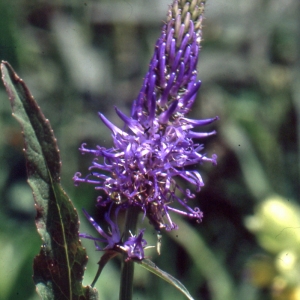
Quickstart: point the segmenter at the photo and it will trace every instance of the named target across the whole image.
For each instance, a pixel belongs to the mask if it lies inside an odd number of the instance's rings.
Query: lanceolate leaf
[[[172,285],[176,288],[182,293],[189,299],[192,300],[194,299],[190,294],[183,284],[175,278],[169,274],[162,270],[157,267],[152,261],[148,259],[145,259],[140,262],[136,262],[140,265],[149,271],[153,273],[164,280]]]
[[[87,258],[85,250],[81,245],[78,234],[79,224],[77,212],[72,203],[60,185],[60,159],[59,152],[55,138],[49,122],[44,116],[25,84],[18,76],[7,62],[1,62],[2,78],[11,103],[14,117],[18,120],[22,127],[25,145],[25,153],[27,164],[28,182],[32,189],[37,212],[36,221],[37,229],[43,241],[40,252],[34,259],[34,273],[33,278],[42,299],[65,300],[76,300],[97,299],[97,291],[89,287],[82,287],[82,280]]]
[[[91,282],[91,287],[94,287],[99,277],[100,276],[103,269],[107,263],[107,262],[113,258],[117,255],[118,255],[118,252],[114,251],[106,251],[101,257],[100,261],[98,263],[99,267],[95,277],[92,283]]]

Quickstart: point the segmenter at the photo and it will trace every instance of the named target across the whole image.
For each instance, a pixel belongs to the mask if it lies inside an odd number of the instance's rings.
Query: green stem
[[[122,264],[121,278],[120,287],[120,291],[119,300],[131,300],[132,298],[133,283],[134,269],[134,262],[131,260],[126,261],[124,260]],[[126,215],[125,227],[124,240],[126,241],[130,235],[130,232],[134,234],[136,231],[138,216],[138,215],[140,211],[138,207],[132,207],[127,210]]]

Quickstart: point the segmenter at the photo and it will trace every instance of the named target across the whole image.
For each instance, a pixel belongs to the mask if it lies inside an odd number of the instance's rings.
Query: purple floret
[[[131,236],[123,243],[118,226],[118,224],[113,222],[109,217],[110,211],[105,214],[105,219],[109,226],[109,233],[105,233],[103,230],[87,212],[87,211],[83,209],[84,214],[89,221],[94,227],[97,231],[100,234],[101,238],[95,237],[85,233],[80,233],[79,236],[83,238],[89,239],[94,241],[95,245],[97,251],[104,251],[111,250],[125,254],[127,255],[127,259],[133,259],[142,260],[144,257],[144,249],[148,243],[143,239],[144,229],[140,231],[137,236]],[[115,215],[116,219],[119,211],[120,206],[116,211]],[[102,247],[98,244],[101,243],[107,246]]]

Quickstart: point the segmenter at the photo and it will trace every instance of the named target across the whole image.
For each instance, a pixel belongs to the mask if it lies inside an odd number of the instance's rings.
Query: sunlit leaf
[[[44,116],[25,84],[18,76],[7,62],[2,62],[1,67],[3,81],[10,100],[14,116],[22,126],[25,146],[25,153],[27,165],[28,182],[32,189],[37,212],[36,221],[36,226],[43,242],[40,252],[34,259],[34,273],[33,278],[42,299],[64,299],[69,300],[84,299],[97,299],[97,291],[89,287],[83,287],[82,282],[84,270],[87,260],[85,249],[81,245],[78,234],[79,224],[77,212],[72,203],[60,185],[60,159],[59,152],[55,138],[49,122]]]
[[[140,265],[149,271],[153,273],[164,280],[172,285],[176,288],[182,293],[189,299],[192,300],[194,299],[190,294],[186,288],[182,283],[172,276],[166,272],[158,268],[152,261],[148,259],[145,259],[140,262],[136,262]]]

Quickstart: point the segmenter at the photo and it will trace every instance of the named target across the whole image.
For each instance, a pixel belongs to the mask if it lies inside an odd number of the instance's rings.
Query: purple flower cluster
[[[181,178],[195,186],[197,193],[204,184],[202,178],[197,169],[191,170],[190,168],[207,161],[216,164],[217,156],[208,157],[202,153],[203,147],[197,140],[215,134],[215,131],[209,132],[195,132],[194,127],[207,125],[215,121],[218,117],[202,120],[189,119],[185,115],[190,111],[202,82],[197,77],[197,66],[202,30],[202,17],[204,9],[204,1],[198,0],[179,0],[173,2],[169,9],[167,23],[163,26],[162,33],[156,44],[154,54],[152,58],[140,92],[132,107],[131,116],[127,116],[117,108],[115,108],[117,114],[124,123],[124,128],[120,129],[99,113],[99,117],[112,133],[114,147],[107,149],[98,145],[96,149],[88,149],[84,143],[80,149],[83,154],[87,153],[95,156],[89,174],[82,178],[80,173],[76,173],[73,179],[76,185],[82,182],[94,184],[96,189],[104,191],[105,197],[98,196],[98,204],[103,206],[113,203],[123,208],[138,206],[157,231],[163,228],[167,230],[177,229],[177,225],[171,219],[170,212],[175,212],[201,222],[203,215],[199,208],[190,208],[186,202],[196,196],[189,190],[181,187],[177,178]],[[180,203],[182,209],[171,207],[174,202]]]
[[[115,223],[109,218],[110,210],[105,215],[105,221],[109,224],[110,228],[108,235],[104,231],[87,212],[83,210],[84,214],[100,235],[103,238],[96,238],[88,234],[84,233],[79,234],[80,237],[89,239],[93,240],[95,244],[96,250],[100,251],[113,250],[122,253],[126,253],[128,259],[136,259],[140,260],[144,258],[144,249],[148,243],[143,239],[144,230],[140,230],[140,233],[136,236],[131,236],[128,240],[123,243],[121,235],[116,221]],[[108,245],[103,248],[99,247],[99,242],[106,244]],[[116,210],[115,214],[116,220],[120,207]]]

